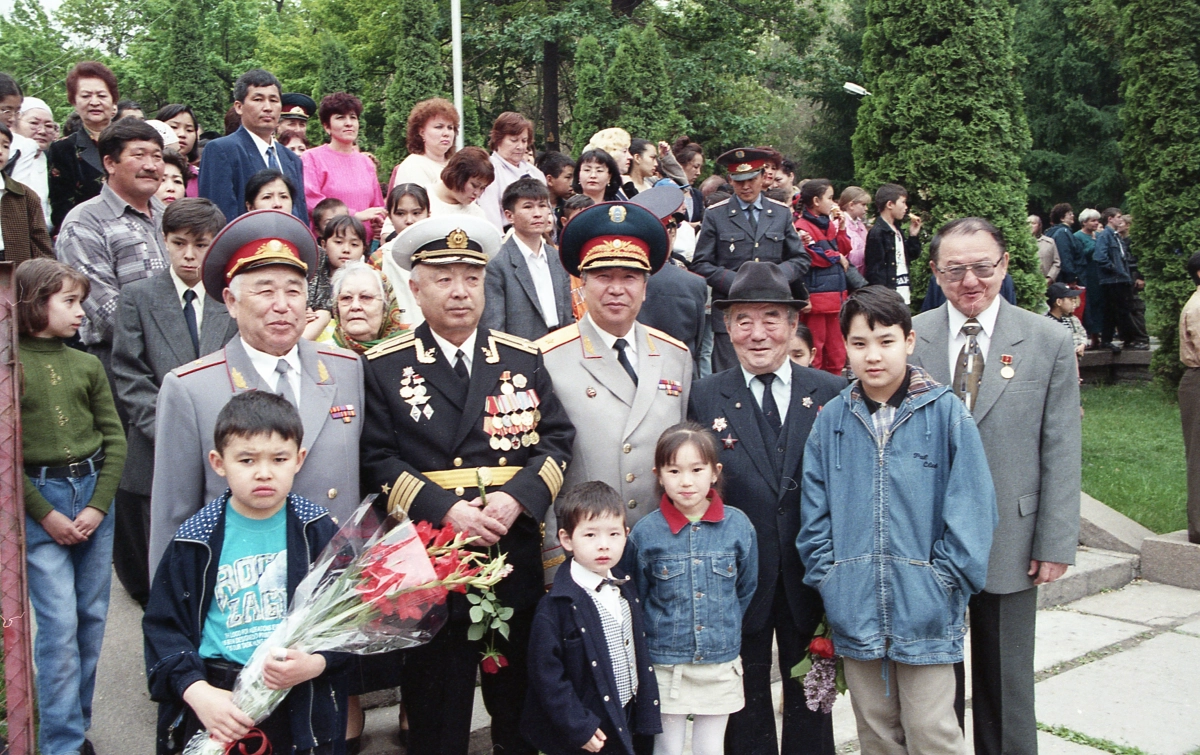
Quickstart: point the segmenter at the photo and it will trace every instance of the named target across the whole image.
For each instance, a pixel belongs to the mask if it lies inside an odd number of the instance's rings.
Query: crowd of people
[[[483,147],[457,148],[459,113],[443,98],[418,102],[407,120],[407,157],[389,172],[358,145],[362,101],[343,91],[313,101],[258,68],[238,77],[222,135],[204,130],[187,103],[165,105],[149,121],[103,64],[79,62],[65,80],[74,113],[59,135],[53,112],[0,74],[3,259],[17,263],[29,585],[38,628],[35,646],[42,753],[92,755],[87,736],[113,566],[125,590],[141,604],[150,696],[160,705],[157,752],[176,753],[201,728],[225,744],[255,735],[278,752],[354,753],[364,724],[358,694],[400,687],[400,735],[413,755],[466,755],[478,675],[496,752],[681,754],[690,717],[695,754],[834,753],[832,719],[790,674],[824,623],[845,668],[863,753],[964,753],[964,636],[971,631],[975,752],[1036,753],[1033,658],[1036,586],[1059,578],[1073,561],[1079,530],[1080,424],[1077,355],[1083,348],[1147,343],[1125,215],[1087,210],[1074,234],[1070,206],[1055,206],[1045,236],[1033,215],[1051,317],[1016,308],[1004,237],[984,218],[961,218],[927,234],[932,283],[915,319],[911,267],[923,253],[922,223],[899,184],[837,189],[826,179],[797,180],[795,165],[770,146],[737,147],[711,160],[694,141],[654,142],[612,127],[597,132],[577,157],[533,150],[534,124],[515,111],[499,115]],[[369,494],[380,511],[463,531],[506,554],[513,571],[495,590],[513,617],[480,676],[486,644],[472,635],[468,596],[450,593],[448,623],[427,645],[362,661],[339,653],[291,653],[267,662],[270,683],[291,690],[280,711],[257,723],[231,703],[232,680],[276,624],[310,562]],[[777,739],[771,690],[774,646],[783,672],[782,737]],[[311,147],[305,127],[316,116],[330,141]],[[1070,314],[1084,297],[1084,326]]]

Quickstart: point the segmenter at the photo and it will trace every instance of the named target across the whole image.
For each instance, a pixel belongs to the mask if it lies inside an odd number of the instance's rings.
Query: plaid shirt
[[[105,184],[99,195],[76,206],[65,218],[54,249],[59,260],[83,272],[91,282],[90,294],[83,305],[87,318],[79,333],[85,345],[111,344],[116,311],[120,289],[126,284],[149,277],[168,267],[168,258],[161,230],[163,205],[155,196],[150,199],[150,216],[136,210]]]

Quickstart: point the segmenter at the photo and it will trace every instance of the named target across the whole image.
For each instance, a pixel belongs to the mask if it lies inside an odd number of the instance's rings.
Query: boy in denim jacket
[[[613,572],[624,552],[627,534],[623,503],[615,490],[601,481],[580,484],[554,503],[559,539],[571,560],[556,572],[553,586],[541,601],[533,621],[528,660],[530,683],[521,723],[521,734],[544,755],[573,755],[582,752],[634,755],[633,734],[658,734],[661,730],[657,682],[646,646],[642,608],[631,581]]]
[[[863,754],[907,752],[962,755],[967,749],[953,707],[955,688],[953,664],[963,659],[967,598],[983,588],[997,514],[993,486],[980,437],[968,410],[949,388],[935,383],[924,371],[906,364],[915,344],[910,312],[898,293],[877,285],[858,290],[844,305],[839,317],[851,367],[858,379],[823,408],[806,445],[798,549],[806,568],[805,581],[821,592],[836,652],[842,656]]]

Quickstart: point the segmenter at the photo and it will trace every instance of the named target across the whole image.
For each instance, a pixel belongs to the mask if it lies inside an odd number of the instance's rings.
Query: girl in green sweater
[[[25,470],[26,548],[29,591],[38,626],[34,651],[40,721],[39,750],[46,755],[91,755],[93,749],[84,736],[91,723],[92,700],[109,599],[113,538],[113,521],[107,514],[120,479],[127,445],[105,372],[97,357],[65,346],[63,340],[74,336],[84,318],[82,304],[90,289],[89,280],[73,268],[45,257],[23,263],[16,271],[17,317],[20,339],[22,440]]]

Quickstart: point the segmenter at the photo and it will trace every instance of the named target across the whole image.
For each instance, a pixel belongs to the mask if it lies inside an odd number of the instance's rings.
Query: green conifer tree
[[[1183,373],[1178,358],[1178,319],[1181,306],[1195,289],[1186,275],[1186,260],[1200,249],[1200,137],[1200,36],[1200,4],[1192,0],[1126,0],[1121,10],[1124,53],[1121,65],[1124,133],[1122,149],[1131,186],[1128,202],[1133,218],[1130,247],[1147,279],[1146,298],[1155,315],[1153,328],[1161,343],[1153,358],[1152,369],[1165,384],[1174,386]]]
[[[318,78],[318,91],[313,94],[317,100],[329,94],[340,92],[355,94],[361,91],[362,87],[361,79],[356,72],[348,46],[340,39],[330,34],[325,36],[320,45],[320,62]]]
[[[603,127],[604,120],[602,111],[605,91],[605,68],[603,54],[598,41],[594,36],[588,35],[580,39],[576,46],[574,66],[576,84],[575,101],[572,113],[572,147],[577,158],[594,133]]]
[[[1021,305],[1034,306],[1044,295],[1044,282],[1038,272],[1034,241],[1025,222],[1026,180],[1019,163],[1030,143],[1013,49],[1013,9],[1006,0],[946,0],[933,12],[924,0],[868,0],[863,46],[864,86],[874,94],[863,99],[853,140],[856,170],[861,185],[870,190],[888,181],[906,186],[911,207],[922,214],[931,233],[954,217],[981,216],[993,222],[1004,234],[1011,257],[1010,266]],[[927,255],[913,265],[914,302],[921,301],[928,278]]]
[[[200,124],[220,124],[228,104],[228,95],[224,87],[210,69],[201,39],[197,38],[197,31],[200,27],[199,16],[196,0],[178,0],[169,19],[167,46],[169,59],[172,63],[172,73],[167,79],[167,93],[169,102],[191,104]]]
[[[385,102],[384,152],[386,157],[397,162],[406,156],[407,119],[412,108],[420,100],[446,95],[446,75],[441,56],[441,44],[436,32],[437,11],[431,0],[400,0],[396,16],[399,20],[396,36],[396,47],[393,76],[386,89]]]
[[[684,129],[683,119],[679,116],[666,63],[666,51],[653,25],[648,24],[640,32],[635,25],[626,25],[620,32],[616,49],[606,76],[604,109],[614,114],[614,120],[610,125],[620,126],[634,136],[656,141],[668,139]]]

